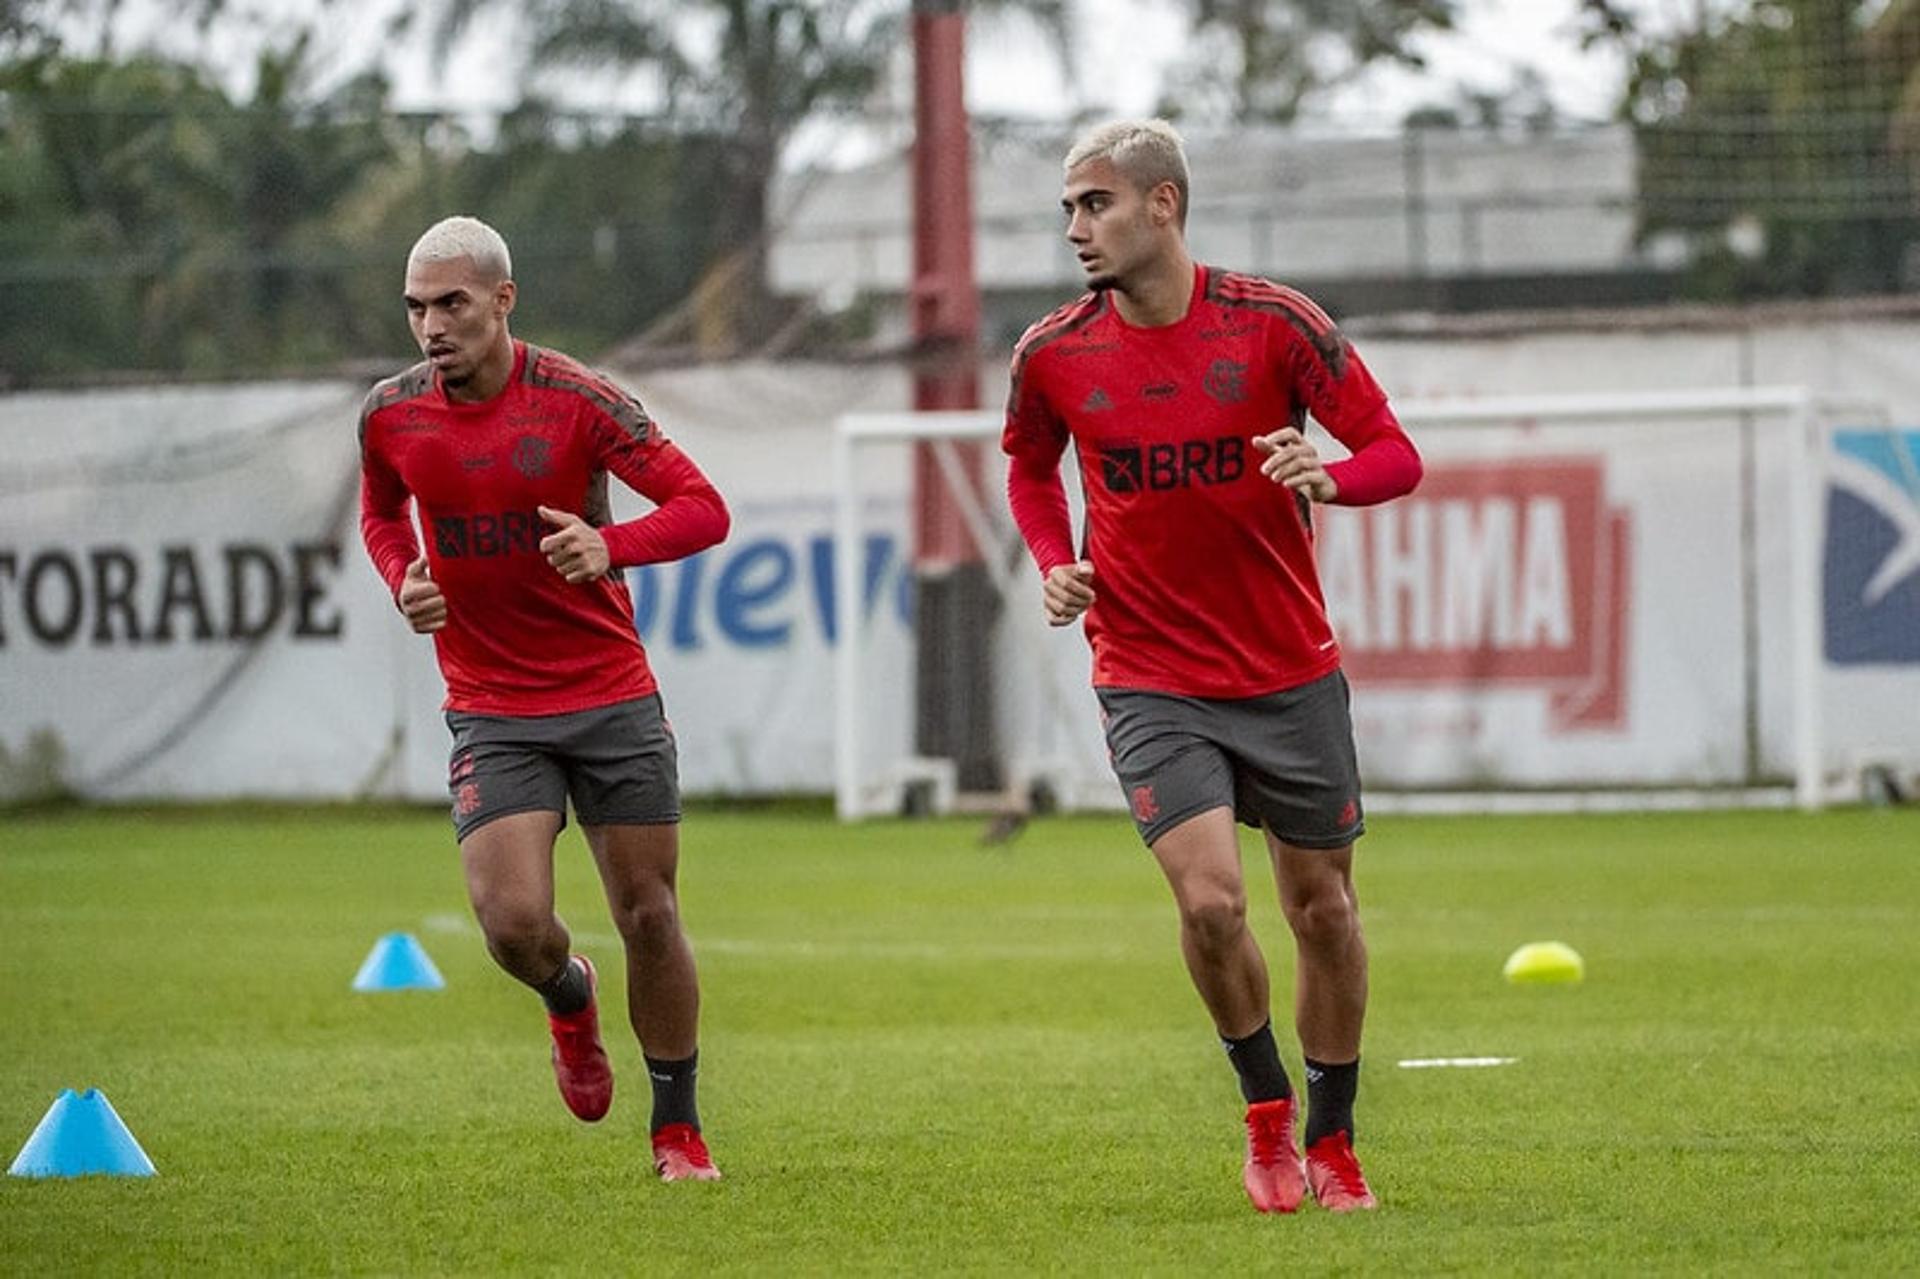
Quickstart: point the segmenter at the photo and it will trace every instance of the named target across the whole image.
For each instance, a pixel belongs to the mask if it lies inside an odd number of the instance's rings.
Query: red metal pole
[[[909,303],[918,359],[915,380],[916,410],[978,409],[978,360],[980,305],[975,276],[968,117],[964,100],[964,14],[960,0],[915,0],[913,14],[916,81],[916,130],[913,151],[914,257]],[[980,559],[980,551],[959,519],[958,507],[934,466],[929,450],[922,448],[916,460],[916,564],[933,569]],[[971,470],[977,484],[979,473],[978,447],[969,445]]]
[[[909,303],[916,350],[914,402],[917,410],[962,410],[979,408],[980,302],[975,275],[969,127],[964,95],[965,18],[963,0],[914,0],[912,20],[916,82],[913,156],[914,258]],[[922,444],[914,454],[916,633],[916,752],[955,761],[962,792],[998,789],[1002,777],[994,730],[991,637],[997,602],[982,554],[930,446]],[[978,442],[957,445],[966,482],[981,496],[984,454]]]

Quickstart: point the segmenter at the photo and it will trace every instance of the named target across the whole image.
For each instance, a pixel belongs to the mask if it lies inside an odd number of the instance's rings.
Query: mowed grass
[[[1384,1208],[1372,1216],[1260,1218],[1241,1195],[1239,1095],[1179,961],[1171,901],[1124,818],[1039,821],[1009,845],[983,848],[974,820],[837,826],[816,812],[693,812],[684,828],[683,901],[705,984],[702,1107],[724,1182],[663,1187],[649,1172],[646,1078],[617,1011],[608,1019],[620,1090],[606,1122],[579,1125],[555,1096],[538,1004],[493,969],[467,913],[454,847],[438,813],[354,809],[95,811],[0,818],[0,1156],[10,1161],[61,1088],[101,1087],[160,1169],[156,1178],[0,1179],[0,1273],[758,1274],[950,1271],[985,1273],[1916,1273],[1920,1268],[1920,813],[1885,811],[1482,819],[1377,818],[1358,862],[1374,975],[1360,1113],[1361,1149]],[[590,862],[572,830],[560,848],[560,902],[618,1010],[625,984]],[[377,936],[416,933],[449,981],[443,993],[353,994],[348,982]],[[1580,987],[1513,988],[1499,974],[1512,947],[1551,937],[1582,951],[1589,977]],[[1263,860],[1248,839],[1254,917],[1286,1009],[1292,957]],[[1404,1057],[1515,1056],[1504,1068],[1406,1070]]]

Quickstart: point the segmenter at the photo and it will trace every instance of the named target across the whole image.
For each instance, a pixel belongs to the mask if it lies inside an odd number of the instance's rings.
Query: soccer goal
[[[1920,439],[1890,426],[1880,404],[1779,387],[1395,403],[1427,464],[1417,493],[1374,508],[1318,508],[1317,543],[1323,587],[1351,680],[1361,763],[1374,809],[1461,810],[1819,804],[1860,796],[1864,778],[1920,775],[1920,652],[1902,656],[1920,627]],[[987,560],[999,599],[992,677],[1009,806],[1120,807],[1088,681],[1090,659],[1080,629],[1045,626],[1037,575],[1004,507],[1004,462],[995,446],[984,500],[966,487],[953,445],[999,439],[998,413],[852,414],[836,424],[837,808],[844,819],[898,811],[916,791],[943,807],[953,799],[952,765],[913,754],[910,610],[877,608],[861,581],[862,540],[905,527],[913,445],[930,444]],[[1068,492],[1077,525],[1081,506],[1076,466]]]
[[[990,446],[980,491],[971,484],[956,444],[975,442],[997,445],[999,418],[979,411],[849,415],[837,421],[835,439],[836,808],[843,820],[899,812],[918,801],[936,810],[950,809],[959,798],[954,762],[915,754],[912,742],[915,698],[910,606],[905,601],[877,598],[869,548],[884,541],[906,543],[914,446],[929,445],[941,479],[983,556],[998,606],[991,624],[992,690],[1005,791],[987,799],[994,809],[1024,810],[1037,803],[1071,809],[1108,806],[1113,784],[1097,727],[1098,708],[1089,685],[1090,657],[1077,629],[1055,631],[1042,620],[1040,582],[1005,505],[1005,458]],[[1070,501],[1078,519],[1079,494],[1070,482]]]

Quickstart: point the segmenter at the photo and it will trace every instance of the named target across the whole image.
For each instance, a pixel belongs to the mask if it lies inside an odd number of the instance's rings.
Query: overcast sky
[[[1562,115],[1575,120],[1606,118],[1620,89],[1621,71],[1617,57],[1580,52],[1573,22],[1578,0],[1463,0],[1461,30],[1421,42],[1431,68],[1424,74],[1381,69],[1320,105],[1312,123],[1341,128],[1390,129],[1414,106],[1455,100],[1457,84],[1497,93],[1508,87],[1521,66],[1544,71],[1552,102]],[[1079,105],[1095,105],[1128,115],[1152,108],[1163,68],[1186,39],[1182,10],[1171,0],[1077,0],[1080,80],[1077,98],[1030,33],[1014,25],[975,24],[970,32],[969,99],[976,110],[1003,115],[1063,116]],[[154,40],[179,52],[210,53],[231,68],[231,86],[247,93],[251,53],[264,36],[286,38],[324,5],[332,18],[322,25],[324,63],[339,74],[363,68],[387,18],[412,0],[229,0],[220,26],[187,49],[170,0],[123,0],[116,30],[121,47]],[[416,37],[388,63],[395,76],[395,104],[404,109],[498,110],[517,100],[508,18],[497,13],[464,44],[457,68],[436,70]],[[564,97],[570,107],[646,110],[645,88],[570,75]],[[1636,0],[1631,4],[1655,21],[1678,19],[1692,10],[1696,0]]]
[[[1362,82],[1334,96],[1315,113],[1333,124],[1390,129],[1414,106],[1452,99],[1456,82],[1496,93],[1510,85],[1518,68],[1531,64],[1545,73],[1557,109],[1573,119],[1603,119],[1610,113],[1623,80],[1617,57],[1581,53],[1573,23],[1578,0],[1465,0],[1460,31],[1420,41],[1430,69],[1425,74],[1377,69]],[[1161,69],[1186,36],[1181,10],[1163,0],[1081,0],[1082,95],[1129,115],[1153,107]],[[1062,112],[1073,105],[1049,61],[1010,31],[975,30],[969,95],[976,110]],[[1665,6],[1661,0],[1651,0],[1639,6],[1655,14]]]

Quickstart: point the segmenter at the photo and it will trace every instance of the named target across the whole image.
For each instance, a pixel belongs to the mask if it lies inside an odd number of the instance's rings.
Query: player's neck
[[[510,379],[516,359],[516,348],[510,336],[505,334],[477,366],[473,375],[458,386],[445,386],[445,392],[449,400],[462,403],[481,403],[492,399],[501,393]]]
[[[1115,302],[1123,319],[1135,327],[1158,327],[1173,324],[1184,318],[1189,310],[1195,282],[1195,264],[1183,245],[1141,270],[1137,275],[1115,290]]]

